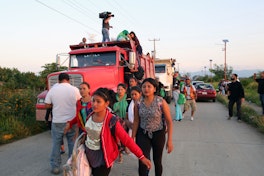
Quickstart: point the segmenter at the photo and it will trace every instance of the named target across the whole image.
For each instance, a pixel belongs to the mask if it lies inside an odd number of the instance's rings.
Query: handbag
[[[82,133],[76,140],[74,144],[72,155],[67,161],[65,165],[63,167],[63,175],[66,176],[91,176],[92,172],[92,170],[90,166],[87,158],[85,152],[85,147],[83,141],[83,137],[85,134],[86,133]]]

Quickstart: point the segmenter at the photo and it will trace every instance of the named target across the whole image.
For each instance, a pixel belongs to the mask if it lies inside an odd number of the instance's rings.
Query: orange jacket
[[[193,85],[190,85],[190,95],[189,95],[193,101],[194,98],[195,99],[196,99],[196,95]],[[184,86],[183,92],[185,95],[187,100],[187,90],[186,86]]]

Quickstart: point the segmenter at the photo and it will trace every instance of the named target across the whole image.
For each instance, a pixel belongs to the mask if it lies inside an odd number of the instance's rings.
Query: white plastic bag
[[[81,140],[84,133],[82,133],[76,140],[74,146],[72,156],[71,156],[63,167],[63,175],[66,176],[91,176],[92,170],[87,159],[85,152],[85,148],[84,144],[81,144]]]

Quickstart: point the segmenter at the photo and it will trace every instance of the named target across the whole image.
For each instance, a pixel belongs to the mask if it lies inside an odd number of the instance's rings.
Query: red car
[[[216,99],[216,91],[214,87],[209,83],[200,83],[196,85],[195,86],[197,94],[197,100],[212,100],[214,103]]]

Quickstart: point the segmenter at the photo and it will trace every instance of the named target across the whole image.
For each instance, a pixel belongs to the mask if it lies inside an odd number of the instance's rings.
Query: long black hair
[[[101,87],[97,89],[93,94],[93,96],[96,95],[101,97],[105,102],[109,101],[109,106],[112,110],[114,103],[116,102],[116,98],[115,96],[116,94],[112,89],[104,88]]]

